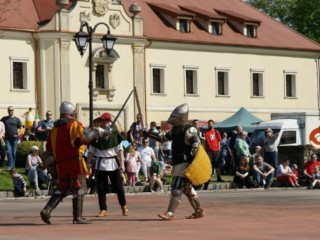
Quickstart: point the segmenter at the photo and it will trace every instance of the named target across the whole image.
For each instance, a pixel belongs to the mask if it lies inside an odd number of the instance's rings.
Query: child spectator
[[[14,190],[13,190],[15,198],[16,197],[21,197],[26,196],[28,195],[26,190],[27,184],[23,177],[15,170],[17,169],[11,169],[9,172],[9,173],[11,176],[13,183]]]
[[[320,166],[318,165],[316,165],[314,169],[314,173],[312,173],[312,175],[313,181],[311,185],[311,189],[312,189],[319,186],[320,184]]]
[[[141,158],[140,154],[136,149],[137,144],[136,143],[132,143],[132,145],[128,147],[128,152],[126,158],[126,170],[128,177],[128,181],[129,185],[134,186],[136,185],[137,179],[136,174],[138,166],[138,162],[141,162]]]
[[[150,173],[151,177],[150,182],[150,188],[151,192],[154,192],[153,189],[155,182],[160,187],[160,191],[163,192],[163,185],[161,179],[161,163],[156,161],[157,162],[152,162],[150,169]]]
[[[299,176],[299,173],[297,164],[292,164],[291,167],[292,172],[296,175],[298,181]]]

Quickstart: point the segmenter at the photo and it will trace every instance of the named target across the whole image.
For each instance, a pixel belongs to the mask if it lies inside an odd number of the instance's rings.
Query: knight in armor
[[[83,126],[80,122],[76,120],[76,108],[69,102],[64,101],[60,107],[60,117],[54,124],[48,138],[46,147],[47,151],[51,152],[55,161],[56,176],[58,185],[57,188],[43,209],[40,213],[42,219],[46,224],[51,224],[50,218],[50,214],[62,200],[65,197],[69,194],[73,194],[72,202],[73,210],[73,224],[89,224],[93,222],[87,220],[82,217],[84,195],[87,191],[86,180],[86,175],[88,175],[86,163],[83,157],[86,143],[91,141],[94,136],[93,132],[86,134]]]
[[[164,214],[158,214],[159,217],[165,220],[171,220],[174,216],[174,214],[180,202],[183,193],[187,197],[194,211],[195,212],[185,218],[190,219],[194,219],[204,217],[204,212],[200,205],[197,193],[194,189],[192,183],[184,174],[186,169],[192,162],[200,142],[200,140],[197,134],[197,129],[188,123],[188,116],[189,110],[187,104],[182,104],[174,109],[167,122],[172,125],[172,129],[165,134],[164,138],[172,141],[172,178],[170,199],[167,210]],[[156,139],[157,136],[147,135]],[[162,141],[165,139],[157,139]]]

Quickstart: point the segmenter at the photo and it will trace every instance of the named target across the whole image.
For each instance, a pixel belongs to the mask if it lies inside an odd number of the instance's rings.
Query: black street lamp
[[[96,24],[93,28],[89,26],[89,25],[86,21],[82,21],[80,28],[80,31],[75,34],[73,39],[81,56],[83,56],[84,52],[85,52],[88,45],[89,45],[89,86],[88,84],[89,90],[89,123],[90,127],[93,127],[93,92],[92,69],[92,36],[96,29],[99,25],[105,25],[108,29],[108,31],[106,35],[105,35],[101,38],[103,45],[104,48],[108,56],[113,49],[113,47],[117,38],[110,34],[110,30],[108,25],[106,23],[102,23],[102,22]],[[85,27],[86,27],[87,32],[83,31],[84,26]]]

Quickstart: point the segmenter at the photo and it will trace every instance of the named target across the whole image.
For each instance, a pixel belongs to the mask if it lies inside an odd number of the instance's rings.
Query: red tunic
[[[86,175],[87,173],[86,165],[83,156],[85,150],[85,146],[83,140],[84,137],[83,132],[83,127],[81,123],[75,120],[73,120],[63,125],[55,126],[51,131],[48,140],[47,145],[47,149],[52,152],[56,161],[56,167],[59,180],[74,180],[80,175]]]

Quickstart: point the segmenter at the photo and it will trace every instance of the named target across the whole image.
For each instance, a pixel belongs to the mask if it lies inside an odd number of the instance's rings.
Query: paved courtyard
[[[128,194],[127,199],[130,212],[128,217],[123,217],[115,195],[108,195],[108,216],[104,218],[95,217],[98,211],[97,196],[89,196],[85,198],[84,216],[94,222],[90,225],[73,225],[71,213],[71,199],[67,198],[53,211],[51,219],[53,225],[46,225],[41,220],[39,214],[46,202],[47,198],[7,199],[0,200],[0,239],[69,239],[108,239],[112,240],[129,239],[168,240],[173,239],[196,240],[209,239],[222,240],[226,239],[235,240],[288,239],[303,240],[318,239],[320,230],[320,190],[281,190],[259,191],[255,190],[220,191],[199,192],[201,202],[206,214],[205,218],[194,220],[188,220],[184,218],[193,211],[184,195],[173,221],[162,221],[156,215],[165,211],[169,197],[168,193],[160,194]]]

